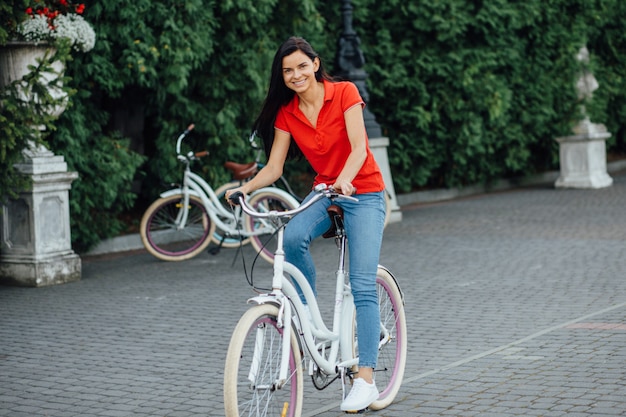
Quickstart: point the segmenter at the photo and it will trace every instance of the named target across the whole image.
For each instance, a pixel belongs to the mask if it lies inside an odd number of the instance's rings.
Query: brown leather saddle
[[[233,179],[238,180],[243,180],[251,177],[258,172],[258,165],[256,162],[252,162],[245,164],[229,161],[224,163],[224,167],[233,173]]]
[[[343,218],[344,214],[342,208],[333,204],[326,208],[331,220],[331,225],[329,229],[323,234],[323,238],[331,238],[338,237],[343,231]]]

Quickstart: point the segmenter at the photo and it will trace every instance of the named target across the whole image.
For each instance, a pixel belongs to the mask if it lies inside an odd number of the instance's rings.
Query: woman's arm
[[[249,181],[239,187],[226,192],[227,200],[234,191],[239,191],[245,194],[249,194],[258,189],[270,185],[279,179],[283,172],[283,169],[289,148],[291,139],[290,134],[284,131],[276,129],[274,139],[268,161],[266,165]]]
[[[351,183],[356,176],[366,160],[367,154],[367,142],[362,106],[356,105],[346,111],[344,114],[348,137],[351,147],[351,152],[348,157],[341,172],[338,177],[333,187],[337,190],[346,195],[353,195],[356,191]]]

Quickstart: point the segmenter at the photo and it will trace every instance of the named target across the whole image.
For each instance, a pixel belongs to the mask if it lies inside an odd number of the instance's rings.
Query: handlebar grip
[[[229,196],[229,200],[232,204],[239,205],[239,199],[245,195],[242,192],[238,191]]]
[[[191,132],[195,127],[195,124],[191,123],[193,124],[191,124],[187,127],[186,132],[187,133]]]
[[[209,156],[209,152],[205,150],[206,151],[203,151],[197,152],[193,155],[198,158],[207,156],[208,154]]]

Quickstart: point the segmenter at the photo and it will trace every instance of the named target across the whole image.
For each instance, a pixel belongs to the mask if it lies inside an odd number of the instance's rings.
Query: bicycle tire
[[[211,236],[211,241],[216,244],[224,248],[237,248],[242,245],[246,245],[250,243],[250,239],[245,237],[240,238],[231,236],[224,237],[224,231],[216,227],[215,232]],[[221,204],[228,210],[230,210],[229,204],[224,197],[227,190],[241,186],[241,182],[237,181],[231,181],[231,182],[224,184],[214,191]]]
[[[144,246],[153,256],[166,261],[181,261],[189,259],[197,255],[205,249],[210,242],[210,236],[214,233],[215,225],[209,216],[201,199],[195,196],[189,196],[189,212],[187,222],[183,229],[178,229],[176,220],[179,215],[183,199],[182,193],[158,199],[149,206],[142,217],[140,228],[140,235]]]
[[[241,317],[232,335],[225,363],[224,374],[224,404],[226,417],[255,416],[276,416],[295,417],[301,415],[303,396],[303,375],[301,355],[295,329],[291,333],[291,343],[288,378],[286,383],[277,390],[274,383],[278,378],[282,349],[283,330],[277,326],[278,306],[270,304],[253,306]],[[262,343],[263,347],[262,352],[254,349]]]
[[[262,212],[268,212],[272,210],[283,211],[296,208],[299,204],[295,198],[289,199],[268,187],[267,191],[262,191],[252,195],[248,203],[256,210]],[[273,264],[274,254],[276,246],[275,239],[277,237],[270,234],[263,234],[259,235],[252,235],[250,238],[250,243],[263,259]],[[249,231],[253,231],[261,224],[260,220],[246,215],[244,226]]]
[[[378,399],[368,407],[372,410],[380,410],[391,404],[395,398],[401,386],[407,359],[407,330],[403,296],[395,279],[388,270],[383,267],[379,267],[377,273],[377,288],[379,303],[381,326],[381,342],[383,338],[383,328],[385,328],[390,336],[388,342],[379,347],[377,366],[375,370],[376,383],[380,393]]]

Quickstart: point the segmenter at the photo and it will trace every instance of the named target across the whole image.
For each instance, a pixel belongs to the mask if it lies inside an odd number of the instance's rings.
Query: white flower
[[[20,35],[27,41],[39,42],[48,40],[50,36],[50,30],[46,16],[41,15],[37,15],[32,18],[26,20],[18,26],[17,30]]]
[[[68,15],[60,15],[55,18],[53,22],[55,28],[51,29],[48,23],[48,19],[42,15],[36,15],[32,18],[25,21],[19,25],[18,32],[26,41],[39,42],[43,42],[63,38],[69,39],[74,49],[82,52],[86,52],[92,49],[95,45],[96,35],[92,27],[82,16],[74,14]]]
[[[82,16],[74,14],[69,15],[60,15],[54,19],[55,30],[51,33],[53,38],[69,38],[75,50],[85,52],[89,51],[94,47],[96,36],[94,31],[90,25]]]

